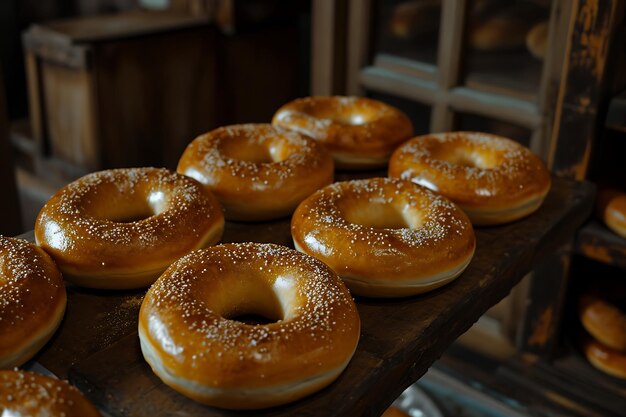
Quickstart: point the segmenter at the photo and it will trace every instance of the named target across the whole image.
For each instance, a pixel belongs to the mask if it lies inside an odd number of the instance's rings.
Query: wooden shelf
[[[566,415],[578,415],[588,417],[622,416],[626,406],[626,382],[603,373],[591,366],[577,349],[568,346],[563,355],[551,362],[537,362],[531,365],[520,361],[516,361],[508,364],[499,371],[508,382],[515,385],[524,385],[528,390],[533,391],[546,402],[551,402],[567,411]]]
[[[329,387],[311,396],[292,404],[255,413],[267,416],[316,416],[379,415],[402,391],[419,378],[453,341],[463,333],[489,308],[505,296],[517,282],[539,262],[573,237],[576,230],[591,212],[593,188],[591,184],[554,179],[552,189],[539,211],[526,219],[504,226],[477,229],[477,248],[475,256],[465,273],[451,284],[425,295],[394,300],[356,299],[362,322],[362,333],[358,348],[346,371]],[[139,350],[136,331],[138,311],[144,291],[107,292],[87,290],[71,287],[68,291],[69,299],[66,316],[57,334],[35,360],[62,378],[68,378],[80,388],[99,406],[114,416],[190,415],[221,416],[242,414],[202,406],[178,394],[161,383],[144,361]],[[262,224],[227,224],[223,242],[253,240],[291,245],[288,220]]]
[[[619,236],[598,221],[593,220],[580,229],[575,240],[575,248],[576,252],[586,257],[611,265],[626,269],[626,239]]]
[[[626,382],[607,375],[592,367],[575,347],[569,345],[563,346],[559,357],[550,362],[525,360],[521,357],[513,357],[505,362],[494,360],[455,344],[435,365],[437,369],[469,386],[477,387],[485,394],[515,408],[525,415],[584,417],[606,417],[623,415],[626,395]]]

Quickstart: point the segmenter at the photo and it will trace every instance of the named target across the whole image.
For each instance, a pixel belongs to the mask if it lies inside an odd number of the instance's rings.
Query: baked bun
[[[31,372],[7,370],[0,372],[0,415],[8,417],[100,417],[100,412],[81,394],[79,390],[65,382]]]
[[[215,198],[195,180],[165,169],[149,168],[132,168],[101,171],[87,175],[62,188],[47,202],[38,215],[35,226],[36,242],[53,257],[66,279],[78,285],[93,288],[121,289],[142,287],[151,284],[171,263],[190,251],[217,243],[221,237],[224,225],[224,218],[221,207]]]
[[[292,219],[292,235],[295,248],[319,259],[332,268],[344,281],[354,294],[371,297],[395,297],[415,295],[440,287],[458,277],[468,265],[474,253],[475,243],[473,228],[467,217],[456,205],[420,186],[405,180],[385,178],[373,178],[335,183],[320,190],[309,197],[298,207]]]
[[[348,364],[357,346],[360,330],[360,322],[355,304],[340,279],[327,266],[313,258],[282,246],[267,244],[246,243],[221,245],[191,253],[173,264],[148,291],[142,304],[139,319],[139,334],[143,355],[155,373],[163,382],[184,395],[204,404],[231,409],[250,409],[270,407],[296,400],[321,389],[336,379]],[[271,323],[252,325],[237,320],[241,315],[258,314],[268,319]]]
[[[411,137],[413,128],[409,118],[401,111],[391,106],[376,100],[358,97],[344,97],[340,96],[326,97],[319,96],[300,98],[284,105],[275,113],[272,123],[277,126],[296,131],[312,138],[321,143],[332,152],[336,167],[344,169],[367,169],[385,166],[393,150],[401,143]]]
[[[60,324],[64,314],[66,305],[66,292],[61,274],[52,259],[40,248],[24,240],[0,236],[0,368],[9,368],[20,365],[32,358],[52,336]]]
[[[198,137],[187,147],[178,164],[177,172],[196,179],[215,195],[225,208],[226,219],[232,220],[257,221],[274,219],[291,215],[299,202],[318,189],[332,182],[334,169],[332,158],[325,149],[314,141],[297,133],[267,124],[247,124],[221,127]]]
[[[550,174],[544,163],[527,148],[509,139],[495,135],[479,132],[449,132],[419,136],[411,139],[396,149],[389,163],[389,176],[410,180],[450,199],[463,209],[474,225],[492,225],[510,222],[524,217],[536,211],[541,205],[550,188],[551,182]]]

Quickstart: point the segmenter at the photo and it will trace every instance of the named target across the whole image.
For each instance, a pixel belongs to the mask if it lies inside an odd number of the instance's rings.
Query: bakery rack
[[[503,226],[477,228],[477,251],[467,270],[454,282],[430,293],[419,296],[387,300],[356,298],[362,322],[361,338],[355,356],[339,379],[324,390],[294,403],[254,413],[269,416],[347,416],[351,415],[378,416],[406,388],[420,377],[437,360],[453,341],[468,329],[487,309],[503,298],[524,275],[573,236],[575,231],[590,214],[594,187],[590,184],[555,178],[550,192],[541,208],[528,218]],[[145,290],[127,291],[96,291],[69,286],[66,316],[59,330],[52,340],[35,358],[37,363],[62,378],[68,378],[102,409],[113,416],[195,415],[210,416],[226,416],[243,414],[202,406],[178,394],[160,382],[142,358],[138,345],[137,326],[138,312]],[[255,241],[276,243],[291,246],[289,219],[268,223],[227,223],[223,242]],[[24,237],[32,240],[32,233]]]
[[[545,10],[542,19],[548,20],[547,51],[542,61],[532,57],[525,46],[496,51],[478,51],[470,45],[469,34],[473,21],[472,12],[481,0],[347,0],[332,3],[321,2],[313,7],[312,91],[316,94],[365,94],[390,102],[412,115],[417,134],[451,130],[479,130],[510,137],[530,147],[547,162],[555,176],[581,180],[594,179],[593,170],[606,163],[607,158],[623,160],[617,165],[623,171],[626,117],[624,31],[626,2],[619,0],[597,2],[581,0],[517,0],[500,4],[531,4]],[[596,220],[582,227],[574,240],[566,242],[549,255],[502,305],[506,313],[495,318],[504,330],[495,340],[514,351],[511,363],[499,363],[501,372],[517,378],[496,379],[467,364],[459,366],[485,385],[494,384],[499,390],[511,386],[533,392],[523,399],[557,403],[566,414],[594,415],[593,407],[607,411],[607,404],[626,409],[621,397],[613,394],[624,388],[624,383],[595,373],[565,339],[564,331],[570,318],[566,313],[574,259],[577,254],[615,265],[625,265],[626,244]],[[397,38],[388,43],[390,10],[404,3],[437,5],[439,11],[430,16],[430,32],[410,40]],[[577,408],[579,395],[587,387],[594,392],[610,385],[590,408]],[[622,135],[610,139],[623,144],[616,150],[600,149],[606,140],[604,127]],[[578,360],[583,362],[568,373],[565,368]],[[502,56],[514,63],[500,65]],[[577,383],[556,383],[560,378]],[[552,382],[552,389],[542,384]]]

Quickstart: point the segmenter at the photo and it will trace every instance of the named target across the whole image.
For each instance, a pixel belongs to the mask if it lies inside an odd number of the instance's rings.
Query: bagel
[[[204,404],[231,409],[252,409],[269,407],[293,401],[325,387],[338,377],[350,360],[357,346],[360,330],[360,322],[355,305],[341,280],[327,266],[313,258],[282,246],[270,244],[243,243],[221,245],[193,252],[171,265],[146,294],[139,314],[139,336],[144,357],[154,372],[163,382],[184,395]],[[258,314],[270,320],[269,324],[249,325],[236,319],[245,314]]]
[[[471,261],[475,248],[475,238],[472,226],[467,217],[456,205],[420,186],[406,180],[383,178],[374,178],[335,183],[320,190],[309,197],[297,208],[292,219],[292,237],[296,249],[319,259],[331,267],[344,281],[354,294],[372,297],[395,297],[419,294],[439,287],[458,277]]]
[[[224,218],[221,207],[215,198],[194,180],[165,169],[149,168],[132,168],[101,171],[87,175],[62,188],[44,205],[37,218],[35,226],[35,236],[37,243],[53,257],[66,279],[78,285],[93,288],[121,289],[142,287],[151,284],[171,263],[190,251],[216,243],[221,237],[224,225]]]

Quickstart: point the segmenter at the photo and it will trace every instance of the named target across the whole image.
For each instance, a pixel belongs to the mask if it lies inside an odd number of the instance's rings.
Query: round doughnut
[[[23,364],[35,355],[52,336],[58,327],[63,317],[66,305],[66,293],[61,274],[52,260],[43,250],[27,241],[0,236],[0,368],[9,368]]]
[[[100,417],[100,413],[75,387],[63,381],[31,372],[11,370],[0,371],[0,412],[2,416],[13,417],[30,417],[35,416],[58,417],[71,417],[75,416],[88,417]]]
[[[333,161],[327,151],[313,141],[298,134],[266,124],[245,124],[219,128],[197,138],[187,147],[178,164],[178,172],[198,180],[212,191],[225,208],[227,220],[265,220],[278,218],[290,215],[299,203],[314,191],[332,182],[333,178]]]
[[[610,348],[621,351],[626,352],[626,314],[615,305],[604,299],[590,293],[581,296],[579,300],[579,311],[581,322],[586,330],[598,341]]]
[[[539,208],[548,192],[551,184],[550,175],[543,162],[528,149],[509,139],[490,134],[477,132],[451,132],[419,136],[410,140],[398,148],[391,157],[389,168],[389,176],[410,180],[443,195],[459,205],[475,225],[493,225],[514,221],[530,214]]]
[[[592,365],[598,369],[608,374],[618,378],[626,379],[626,353],[617,351],[606,346],[588,336],[582,336],[581,347],[585,356]]]
[[[360,322],[355,305],[343,283],[327,266],[313,258],[282,246],[267,244],[246,243],[221,245],[191,253],[169,267],[150,289],[144,299],[139,315],[139,334],[143,355],[157,376],[166,384],[192,399],[213,406],[232,409],[250,409],[270,407],[295,400],[321,389],[335,380],[347,365],[356,349],[360,332]],[[271,323],[254,325],[235,320],[239,316],[257,314],[269,319]]]
[[[38,215],[35,226],[36,242],[52,256],[63,273],[65,278],[74,283],[85,287],[117,289],[136,288],[150,285],[174,261],[190,251],[217,243],[221,237],[224,225],[222,209],[216,199],[198,183],[192,179],[165,169],[149,168],[133,168],[102,171],[85,176],[59,190],[45,205]]]
[[[446,284],[460,275],[470,262],[475,248],[475,239],[472,227],[466,215],[452,203],[422,187],[406,180],[381,178],[334,183],[308,197],[296,210],[292,219],[292,235],[296,249],[319,259],[331,267],[343,280],[354,294],[372,297],[390,297],[407,296],[426,292]]]
[[[598,196],[598,210],[601,218],[608,227],[617,234],[626,239],[626,193],[612,189],[603,189]]]
[[[367,98],[334,96],[332,97],[309,97],[297,99],[284,105],[275,113],[272,123],[276,126],[287,128],[309,136],[321,143],[332,152],[337,167],[347,169],[375,168],[386,165],[390,155],[398,145],[412,136],[413,128],[407,116],[399,110],[382,102]]]

